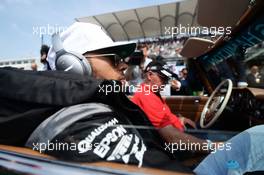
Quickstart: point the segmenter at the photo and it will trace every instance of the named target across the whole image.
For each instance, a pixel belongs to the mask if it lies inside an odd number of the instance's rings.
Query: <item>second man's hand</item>
[[[191,127],[197,129],[195,122],[194,122],[191,120],[187,118],[180,116],[182,117],[179,117],[180,120],[182,125],[186,128],[186,124],[190,125]]]

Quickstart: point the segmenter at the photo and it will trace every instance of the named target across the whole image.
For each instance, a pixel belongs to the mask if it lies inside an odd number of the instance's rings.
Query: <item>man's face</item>
[[[256,74],[258,71],[258,67],[257,66],[253,66],[251,69],[251,73],[254,74]]]
[[[154,85],[159,87],[159,89],[160,91],[162,87],[166,84],[166,80],[160,75],[156,72],[149,71],[147,74],[147,77],[146,77],[151,86],[152,86]]]
[[[123,84],[125,81],[125,77],[124,72],[127,68],[129,66],[123,62],[120,63],[115,65],[111,58],[107,57],[103,57],[95,56],[97,57],[93,57],[87,58],[91,65],[94,77],[100,79],[113,80],[117,80],[122,82]],[[95,53],[94,55],[96,55]]]

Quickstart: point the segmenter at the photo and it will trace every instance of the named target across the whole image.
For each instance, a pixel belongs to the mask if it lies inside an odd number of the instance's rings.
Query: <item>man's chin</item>
[[[125,86],[127,82],[125,79],[120,79],[122,80],[118,80],[121,82],[122,86]]]

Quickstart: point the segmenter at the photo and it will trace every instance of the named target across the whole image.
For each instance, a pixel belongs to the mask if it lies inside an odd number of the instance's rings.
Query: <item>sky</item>
[[[0,59],[10,59],[27,58],[25,57],[34,58],[39,57],[39,52],[41,44],[41,39],[40,30],[44,31],[49,28],[64,29],[73,23],[75,18],[96,15],[111,12],[115,12],[123,10],[136,8],[160,4],[172,2],[175,0],[0,0]],[[44,36],[44,43],[50,44],[50,34],[47,30]]]

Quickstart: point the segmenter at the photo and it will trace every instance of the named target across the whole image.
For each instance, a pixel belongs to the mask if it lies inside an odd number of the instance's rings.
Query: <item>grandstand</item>
[[[114,41],[135,40],[145,39],[149,38],[158,37],[168,37],[171,35],[165,30],[170,27],[189,26],[198,26],[196,18],[197,0],[185,1],[179,1],[171,3],[152,6],[134,9],[127,10],[92,16],[77,18],[77,21],[93,23],[102,26]]]
[[[179,34],[177,35],[172,34],[172,31],[168,32],[168,30],[176,27],[185,26],[183,27],[199,26],[197,22],[197,0],[181,1],[178,0],[172,3],[163,4],[128,10],[103,14],[92,16],[76,18],[76,21],[93,23],[102,26],[110,37],[115,41],[136,41],[140,44],[147,45],[148,51],[148,56],[151,58],[156,58],[157,56],[161,56],[167,60],[170,65],[176,65],[175,72],[177,72],[180,68],[184,67],[184,58],[180,54],[183,44],[190,35]]]

